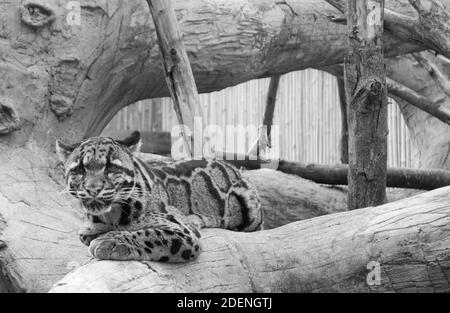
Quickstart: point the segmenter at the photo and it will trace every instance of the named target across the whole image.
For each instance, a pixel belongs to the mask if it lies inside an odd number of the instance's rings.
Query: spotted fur
[[[67,191],[80,200],[89,221],[80,232],[80,240],[89,247],[89,251],[95,258],[117,260],[148,260],[164,262],[185,262],[197,258],[201,251],[200,233],[198,229],[207,227],[222,228],[238,231],[254,231],[262,228],[263,216],[257,193],[241,176],[237,169],[225,162],[214,160],[165,161],[157,160],[144,162],[132,154],[138,150],[140,141],[138,132],[134,132],[129,138],[120,141],[105,137],[93,137],[74,145],[67,145],[57,141],[57,152],[60,159],[64,163]]]

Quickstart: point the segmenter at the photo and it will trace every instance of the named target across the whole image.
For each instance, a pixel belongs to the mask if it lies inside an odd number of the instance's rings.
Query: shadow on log
[[[293,223],[271,230],[254,233],[242,233],[213,229],[204,231],[204,251],[196,262],[180,265],[174,265],[149,262],[130,262],[94,261],[72,272],[54,286],[50,292],[345,292],[449,292],[450,262],[450,208],[448,204],[449,187],[385,205],[330,215]],[[380,270],[380,280],[368,280],[373,266]]]

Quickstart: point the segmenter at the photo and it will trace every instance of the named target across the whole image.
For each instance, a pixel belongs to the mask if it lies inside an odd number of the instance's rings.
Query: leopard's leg
[[[145,221],[145,227],[138,230],[126,231],[112,231],[100,236],[92,241],[89,247],[89,252],[95,257],[99,259],[118,260],[144,260],[166,262],[185,262],[193,260],[197,258],[201,251],[200,240],[200,234],[196,227],[183,222],[182,219],[171,214],[167,214],[154,213],[146,216]]]

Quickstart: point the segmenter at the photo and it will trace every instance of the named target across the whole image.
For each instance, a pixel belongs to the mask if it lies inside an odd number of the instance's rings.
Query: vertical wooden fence
[[[282,76],[278,93],[274,119],[274,124],[279,126],[279,145],[282,158],[297,161],[330,164],[340,163],[338,146],[339,142],[341,121],[337,86],[336,79],[330,74],[315,70],[309,69],[303,71],[293,72]],[[258,126],[262,120],[268,87],[270,79],[259,79],[242,84],[217,92],[200,95],[200,99],[207,124],[217,125],[225,129],[226,125]],[[142,101],[124,108],[107,126],[107,130],[126,130],[169,131],[177,122],[170,98],[162,98]],[[411,144],[408,132],[402,116],[396,104],[391,102],[389,109],[388,165],[398,167],[413,167],[411,156]],[[256,138],[256,133],[254,138],[246,138],[245,146],[241,146],[236,149],[238,153],[245,153]]]

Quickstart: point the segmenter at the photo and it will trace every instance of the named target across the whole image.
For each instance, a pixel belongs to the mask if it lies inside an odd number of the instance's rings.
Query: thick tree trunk
[[[349,166],[348,181],[349,193],[348,204],[350,209],[354,209],[383,204],[386,194],[387,140],[388,131],[387,126],[387,96],[383,47],[382,43],[384,6],[384,0],[350,0],[347,14],[349,41],[349,51],[345,61],[345,85],[348,108],[347,117],[348,121],[349,151]]]
[[[174,266],[158,263],[99,261],[92,262],[72,272],[54,286],[50,292],[345,292],[450,292],[450,232],[448,228],[450,221],[450,209],[447,198],[450,188],[446,187],[405,200],[381,206],[325,216],[289,224],[273,230],[257,232],[251,235],[220,230],[205,230],[204,251],[197,261],[181,266]]]

